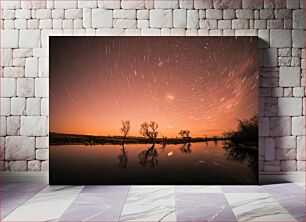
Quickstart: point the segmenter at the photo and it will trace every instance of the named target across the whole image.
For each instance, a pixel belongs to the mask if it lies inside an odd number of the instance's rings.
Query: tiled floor
[[[3,221],[119,221],[182,221],[186,222],[193,221],[227,221],[231,222],[238,221],[288,221],[305,221],[305,185],[292,183],[260,186],[49,186],[39,183],[6,183],[1,186],[1,217]]]

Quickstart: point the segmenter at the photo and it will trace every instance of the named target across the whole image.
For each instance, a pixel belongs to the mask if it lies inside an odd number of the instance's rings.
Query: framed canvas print
[[[103,37],[50,37],[50,184],[64,185],[91,184],[119,185],[126,184],[178,185],[257,184],[258,180],[258,96],[259,62],[258,41],[257,37]]]

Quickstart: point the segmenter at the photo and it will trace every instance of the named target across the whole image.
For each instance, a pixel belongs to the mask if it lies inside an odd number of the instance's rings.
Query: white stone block
[[[259,9],[263,8],[264,4],[264,1],[262,0],[242,0],[242,8],[245,9]]]
[[[160,0],[156,1],[156,0],[154,2],[154,8],[159,9],[174,9],[179,8],[179,4],[178,0]],[[125,0],[127,1],[129,0]]]
[[[83,9],[66,9],[65,12],[65,18],[68,19],[78,19],[82,18],[83,13],[82,10]]]
[[[18,116],[10,116],[8,117],[7,118],[7,135],[11,136],[15,136],[19,135],[20,127],[20,117]]]
[[[281,161],[281,171],[286,171],[284,172],[291,171],[296,171],[297,169],[297,165],[296,160],[283,160],[285,161]]]
[[[45,116],[21,116],[21,123],[20,134],[23,136],[47,136],[48,132],[48,125],[47,117]]]
[[[36,78],[35,81],[35,97],[48,97],[49,93],[49,79],[47,78]]]
[[[73,20],[74,22],[74,28],[75,30],[73,31],[76,31],[76,29],[80,29],[78,30],[81,31],[85,33],[85,30],[83,30],[83,20],[81,19],[75,19]]]
[[[92,10],[90,9],[84,8],[83,11],[83,27],[86,28],[91,28],[92,26]]]
[[[30,172],[37,171],[41,171],[41,161],[37,160],[31,160],[33,161],[28,161],[28,171],[32,171]]]
[[[156,9],[152,9],[154,10],[150,10],[150,27],[153,28],[171,28],[172,26],[172,10]]]
[[[292,33],[292,46],[295,48],[304,48],[305,44],[305,34],[304,30],[293,30]]]
[[[49,161],[42,161],[41,166],[41,171],[48,171],[49,169]]]
[[[18,9],[15,11],[16,13],[15,15],[17,19],[30,19],[31,17],[31,11],[28,9]]]
[[[187,10],[187,28],[190,29],[195,29],[199,28],[199,15],[197,10]]]
[[[1,97],[12,97],[16,96],[16,79],[14,78],[1,78]]]
[[[48,149],[49,147],[49,137],[36,137],[36,148],[39,149]]]
[[[112,9],[119,9],[120,7],[120,1],[116,0],[98,0],[98,6],[99,8]]]
[[[304,171],[305,173],[306,169],[306,161],[297,161],[297,171]]]
[[[162,28],[160,34],[162,36],[171,36],[171,29],[169,28]]]
[[[275,48],[266,48],[268,49],[264,49],[264,66],[267,67],[277,67],[277,49]]]
[[[302,114],[302,98],[278,98],[278,112],[279,116],[301,116]]]
[[[8,98],[0,98],[1,104],[1,116],[9,116],[10,114],[10,112],[11,108],[10,110],[11,105],[10,101],[12,101]]]
[[[140,36],[140,29],[136,29],[138,28],[134,29],[125,29],[125,35],[128,36]]]
[[[209,19],[222,19],[222,10],[216,9],[207,9],[206,12],[206,18]]]
[[[9,30],[5,29],[7,30],[1,30],[1,48],[18,48],[18,39],[19,33],[18,35],[18,30]]]
[[[292,135],[300,136],[305,135],[305,118],[304,116],[300,116],[298,117],[292,117]]]
[[[301,160],[299,161],[304,160],[302,161],[306,160],[305,151],[305,138],[306,140],[305,136],[298,136],[297,139],[297,160]]]
[[[112,27],[113,19],[112,12],[111,10],[101,9],[93,9],[92,12],[92,27],[97,28]]]
[[[235,19],[233,20],[232,21],[232,29],[248,29],[249,27],[249,21],[246,19]]]
[[[297,141],[296,136],[286,136],[284,137],[277,137],[275,138],[275,142],[276,148],[283,149],[283,148],[286,149],[295,149],[297,144],[296,141]]]
[[[3,8],[2,15],[2,19],[7,20],[15,19],[16,17],[16,10],[4,9]]]
[[[73,29],[73,20],[71,19],[67,19],[63,20],[63,29]]]
[[[84,0],[86,1],[82,0],[79,0],[78,3],[78,8],[97,8],[97,1],[95,0]]]
[[[23,77],[25,72],[23,67],[4,67],[3,74],[4,77]]]
[[[11,115],[23,115],[25,114],[26,102],[25,98],[24,98],[15,97],[11,99]]]
[[[51,16],[52,12],[51,9],[37,9],[36,12],[35,17],[38,19],[49,19],[53,16]]]
[[[46,8],[47,6],[47,1],[41,0],[28,0],[26,1],[21,1],[21,8],[26,9],[37,9]]]
[[[64,10],[62,9],[53,9],[52,12],[52,18],[55,19],[64,19]]]
[[[0,134],[1,138],[0,145],[0,159],[3,160],[3,154],[4,144],[2,140],[3,140],[2,137],[7,135],[7,120],[6,116],[0,116]],[[2,110],[2,107],[1,108]]]
[[[292,31],[288,30],[275,29],[270,31],[270,46],[273,47],[280,48],[291,47],[291,32]]]
[[[46,58],[39,58],[39,67],[38,71],[39,69],[38,73],[39,77],[48,77],[49,75],[49,60]]]
[[[42,19],[44,20],[40,20],[39,23],[39,28],[42,29],[52,29],[53,25],[53,23],[52,19]]]
[[[25,65],[25,58],[13,58],[13,66],[18,67],[22,67],[20,68],[25,69],[23,68]]]
[[[48,160],[49,158],[49,150],[47,149],[37,149],[36,152],[36,159],[39,160]]]
[[[145,4],[144,0],[121,0],[121,7],[124,9],[143,9],[145,8]]]
[[[136,10],[134,9],[128,10],[120,9],[116,9],[114,10],[113,11],[113,18],[134,19],[136,19]],[[143,11],[145,11],[144,9]]]
[[[253,19],[254,17],[254,10],[248,9],[237,9],[236,12],[236,17],[239,19]]]
[[[295,160],[297,155],[296,153],[296,149],[276,149],[276,160]]]
[[[41,103],[41,99],[39,98],[28,98],[26,102],[26,114],[29,116],[33,116],[40,115]]]
[[[149,20],[137,20],[137,28],[148,28],[149,26]]]
[[[19,45],[21,48],[33,48],[40,47],[40,30],[36,30],[34,29],[32,30],[20,30],[20,34]]]
[[[270,130],[271,136],[290,136],[291,134],[291,118],[289,117],[271,117],[270,120],[271,132]]]
[[[187,0],[179,0],[179,7],[183,9],[193,9],[193,1]]]
[[[8,167],[9,171],[27,171],[27,161],[10,161]]]
[[[295,87],[300,86],[300,75],[301,71],[299,67],[280,67],[279,80],[279,85],[283,87]]]
[[[8,160],[33,160],[35,157],[35,141],[34,137],[16,136],[7,136],[5,140],[6,146],[5,159]]]
[[[275,147],[274,138],[265,138],[265,160],[274,160],[275,158]]]
[[[97,29],[96,34],[98,36],[123,36],[125,34],[124,29],[120,28],[99,28],[101,29]]]
[[[26,29],[27,27],[27,20],[25,19],[15,19],[15,29]]]
[[[38,75],[38,58],[34,57],[30,57],[32,58],[26,58],[25,71],[25,77],[37,77]]]
[[[198,0],[194,1],[194,8],[197,9],[208,9],[213,8],[213,5],[212,0]]]
[[[156,28],[143,28],[145,29],[141,29],[141,36],[160,36],[161,34],[161,30]]]
[[[68,0],[70,1],[64,0],[58,0],[54,1],[54,8],[66,9],[70,9],[77,8],[78,4],[77,5],[77,0]]]
[[[218,23],[218,29],[226,30],[227,29],[231,29],[232,25],[231,20],[219,20]]]
[[[296,97],[304,97],[305,95],[305,91],[304,87],[297,87],[293,88],[293,96]]]
[[[114,28],[136,28],[136,19],[114,19]]]
[[[186,30],[184,29],[171,29],[171,36],[185,36],[186,34]]]
[[[173,10],[173,24],[174,28],[186,28],[187,26],[187,13],[186,9],[177,9]]]
[[[1,1],[1,9],[19,9],[21,6],[20,1],[18,0],[14,1]]]
[[[1,49],[1,66],[11,66],[12,64],[12,60],[13,56],[12,49]]]
[[[49,99],[47,98],[42,98],[41,101],[41,115],[46,116],[50,115],[49,114]]]
[[[287,1],[287,8],[290,9],[299,9],[299,4],[300,6],[299,2],[300,4],[300,0],[291,0]]]
[[[29,57],[33,55],[32,53],[32,49],[14,49],[13,52],[13,57],[16,58],[20,58]]]
[[[144,20],[149,19],[149,10],[137,10],[137,19],[140,20]]]
[[[301,30],[305,29],[306,25],[305,27],[305,21],[304,10],[302,9],[298,10],[294,10],[293,13],[293,29],[301,29]]]
[[[32,78],[18,78],[17,81],[17,96],[20,97],[33,97],[34,95],[34,79]]]
[[[63,27],[63,20],[61,19],[53,19],[52,21],[52,25],[54,29],[62,29]],[[90,19],[91,21],[91,18]]]

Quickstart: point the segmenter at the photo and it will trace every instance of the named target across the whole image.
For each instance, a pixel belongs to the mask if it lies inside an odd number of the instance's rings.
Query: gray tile
[[[305,192],[303,188],[302,187],[297,185],[293,183],[284,183],[280,184],[277,184],[265,185],[261,187],[266,191],[264,192],[271,193],[300,193],[300,194]]]
[[[224,194],[212,193],[191,193],[187,194],[181,193],[176,193],[176,209],[177,221],[232,221],[236,221],[236,218],[225,197]]]
[[[259,186],[221,186],[221,190],[222,189],[224,193],[259,193],[266,192]]]
[[[283,206],[296,220],[300,222],[304,222],[306,221],[305,214],[305,206],[303,205],[299,205],[301,206]]]

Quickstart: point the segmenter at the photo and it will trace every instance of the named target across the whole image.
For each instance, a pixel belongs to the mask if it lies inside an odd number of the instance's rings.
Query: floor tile
[[[305,204],[305,193],[270,193],[270,194],[273,198],[275,200],[280,203],[280,204],[284,206],[284,205],[295,206],[304,206]]]
[[[86,186],[65,212],[59,220],[60,221],[118,221],[129,190],[129,186]]]
[[[30,194],[36,193],[40,191],[48,185],[44,183],[3,183],[5,184],[1,184],[0,189],[1,192],[16,193],[32,193]]]
[[[131,186],[126,202],[124,206],[120,217],[120,221],[176,221],[175,208],[175,190],[174,186]]]
[[[233,222],[237,220],[225,197],[224,194],[218,193],[176,193],[176,209],[177,221],[228,221]]]
[[[93,185],[95,186],[85,186],[85,187],[82,192],[83,193],[127,193],[130,187],[131,186],[99,186]]]
[[[234,185],[232,186],[221,186],[221,190],[222,189],[224,193],[261,193],[266,192],[259,186],[238,186]]]
[[[175,186],[175,189],[176,193],[222,193],[221,187],[219,186]]]
[[[296,184],[292,183],[284,183],[280,184],[276,184],[266,185],[262,186],[262,190],[263,189],[268,193],[301,193],[305,192],[304,189]]]
[[[306,221],[305,214],[305,206],[283,206],[296,220],[300,222],[304,222]]]
[[[64,212],[77,196],[83,188],[82,186],[48,186],[34,196],[16,209],[6,217],[5,217],[3,221],[48,221],[57,220]]]
[[[266,221],[285,221],[287,222],[292,221],[296,221],[288,212],[267,193],[224,193],[229,203],[232,208],[234,213],[239,221],[261,221],[259,222]]]

